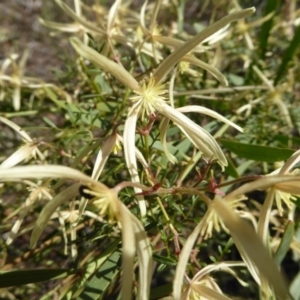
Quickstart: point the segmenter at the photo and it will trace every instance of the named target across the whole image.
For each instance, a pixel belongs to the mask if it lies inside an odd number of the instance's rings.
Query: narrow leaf
[[[282,62],[278,69],[276,78],[274,82],[274,85],[277,85],[278,82],[284,74],[286,70],[287,66],[292,59],[293,57],[296,53],[296,51],[300,44],[300,25],[296,28],[295,32],[294,37],[290,43],[288,47],[284,53],[282,57]]]
[[[294,228],[294,224],[293,222],[289,220],[286,226],[280,243],[278,247],[274,256],[274,259],[277,264],[280,265],[280,264],[286,255],[286,254],[290,247],[290,245],[294,236],[295,232]]]
[[[256,161],[267,162],[273,162],[282,161],[288,159],[294,152],[294,150],[285,148],[280,148],[267,146],[255,145],[237,142],[225,139],[218,139],[219,142],[224,145],[227,149],[231,151],[240,157]]]
[[[72,274],[76,274],[79,270],[69,269],[33,269],[29,270],[16,270],[5,272],[0,272],[0,288],[23,285],[26,284],[33,283],[50,280],[67,277]]]
[[[110,256],[117,252],[117,248],[119,244],[119,240],[116,240],[106,248],[106,249],[99,257],[95,257],[91,262],[84,266],[85,270],[84,274],[79,279],[62,299],[62,300],[73,299],[80,299],[78,298],[81,293],[85,294],[84,290],[86,286],[90,286],[88,285],[90,279],[93,274],[98,274],[98,271],[101,272],[101,268],[104,263],[108,260]]]
[[[262,59],[266,56],[265,55],[267,48],[268,40],[273,23],[275,13],[273,16],[265,22],[262,24],[260,33],[259,37],[260,47],[259,46],[260,51],[260,55]],[[265,7],[263,15],[266,16],[271,13],[276,11],[278,6],[279,2],[278,0],[268,0]]]
[[[94,300],[98,299],[102,299],[104,294],[107,290],[110,285],[113,281],[120,270],[120,263],[119,263],[121,256],[121,251],[118,250],[111,255],[91,278],[86,286],[83,291],[76,299],[80,300],[89,299]]]

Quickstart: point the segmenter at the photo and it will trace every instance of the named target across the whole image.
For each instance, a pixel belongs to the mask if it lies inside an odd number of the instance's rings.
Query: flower
[[[256,281],[261,284],[261,279],[263,279],[265,283],[267,278],[268,282],[267,288],[272,286],[279,298],[287,299],[288,291],[287,286],[278,270],[277,266],[270,255],[269,251],[266,249],[258,235],[248,223],[243,220],[235,213],[233,211],[227,203],[229,198],[234,198],[245,193],[249,188],[249,184],[246,184],[235,191],[229,194],[222,199],[218,195],[213,202],[203,193],[195,192],[207,205],[219,215],[230,234],[249,270]],[[175,276],[173,283],[173,296],[174,300],[182,299],[181,295],[181,291],[185,274],[185,270],[194,244],[205,223],[203,218],[197,225],[186,241],[181,251],[176,269]],[[200,239],[199,244],[203,238],[201,236]],[[261,186],[267,183],[264,181]],[[198,286],[194,284],[194,289]],[[268,264],[268,268],[264,267]]]
[[[271,185],[269,187],[261,212],[258,224],[258,233],[267,246],[268,243],[268,226],[271,214],[271,211],[274,200],[276,201],[277,207],[280,215],[282,215],[283,210],[282,207],[282,199],[291,210],[295,204],[291,200],[295,199],[293,196],[300,195],[299,176],[299,171],[300,170],[296,169],[292,172],[289,171],[300,161],[300,150],[298,150],[290,157],[282,167],[269,174],[264,178],[267,180],[271,180],[272,176],[274,179],[276,176],[288,179],[275,182]]]
[[[217,263],[208,265],[195,274],[192,280],[189,280],[188,285],[184,291],[181,299],[185,300],[190,299],[190,300],[213,299],[223,299],[225,300],[229,297],[224,296],[220,288],[214,279],[210,276],[208,274],[214,271],[223,271],[228,273],[234,276],[239,282],[242,286],[247,286],[247,283],[241,280],[236,273],[232,268],[238,266],[245,266],[245,262],[223,262],[221,263]]]
[[[220,232],[222,228],[225,232],[229,233],[229,231],[225,225],[222,219],[217,212],[217,211],[214,210],[212,206],[210,206],[206,212],[203,218],[204,223],[200,233],[204,238],[205,239],[210,238],[212,235],[213,228],[214,229],[218,232]],[[248,199],[243,195],[241,195],[241,196],[234,199],[230,199],[227,203],[230,208],[236,213],[241,215],[241,213],[240,209],[244,209],[246,205],[241,201]],[[218,197],[220,196],[215,196]]]
[[[76,38],[70,39],[72,45],[78,54],[84,58],[87,59],[103,70],[110,73],[135,93],[131,98],[133,105],[129,110],[127,118],[125,122],[123,137],[124,141],[124,151],[127,167],[133,182],[140,183],[135,153],[135,136],[136,124],[139,117],[143,119],[154,114],[162,114],[167,120],[172,120],[179,128],[190,140],[208,159],[216,159],[223,169],[227,165],[227,161],[222,151],[216,141],[211,135],[180,112],[165,102],[163,80],[173,67],[183,57],[201,42],[235,20],[245,17],[253,13],[256,9],[250,8],[229,15],[209,26],[193,38],[179,47],[162,62],[150,77],[148,84],[144,82],[141,86],[131,74],[118,64],[112,61],[86,45]],[[138,196],[141,214],[143,217],[146,213],[146,205],[142,196]],[[135,188],[136,194],[141,192],[140,188]],[[169,159],[174,162],[170,155],[166,152]],[[162,131],[165,132],[167,126],[164,126]]]
[[[39,143],[31,139],[31,137],[22,129],[16,124],[13,122],[3,117],[0,117],[0,121],[7,125],[17,132],[19,134],[20,134],[23,139],[23,140],[26,144],[22,146],[10,156],[6,159],[0,164],[0,169],[3,168],[9,168],[16,165],[25,160],[27,160],[31,158],[32,157],[36,159],[37,155],[41,161],[45,161],[45,158],[41,151],[38,149]]]
[[[134,260],[135,251],[137,251],[139,262],[139,272],[138,299],[149,299],[152,268],[152,262],[151,247],[145,231],[141,223],[118,198],[118,194],[120,187],[110,189],[103,184],[94,180],[77,170],[68,167],[53,165],[41,166],[41,165],[14,167],[6,169],[0,169],[0,175],[1,181],[11,181],[15,179],[24,179],[33,178],[37,179],[48,178],[66,178],[79,181],[81,183],[75,183],[58,194],[50,201],[44,207],[35,223],[31,237],[30,246],[34,247],[36,243],[51,217],[60,205],[79,195],[79,188],[84,185],[83,192],[86,197],[92,196],[92,201],[101,213],[106,214],[110,214],[110,218],[116,219],[120,225],[122,237],[122,250],[123,266],[122,289],[121,291],[122,299],[131,299],[132,291],[132,284]]]

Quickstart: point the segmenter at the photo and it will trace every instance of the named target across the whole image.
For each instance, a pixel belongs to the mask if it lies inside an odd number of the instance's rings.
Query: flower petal
[[[135,151],[135,136],[136,124],[138,115],[138,111],[133,111],[133,113],[129,114],[128,118],[127,118],[125,123],[123,136],[124,146],[124,152],[126,163],[132,182],[136,183],[140,183],[139,175],[137,169],[137,165]],[[143,196],[137,196],[142,217],[146,215],[146,204]],[[140,193],[143,191],[140,189],[135,187],[134,189],[136,193]]]
[[[243,132],[243,129],[239,126],[234,123],[228,119],[224,117],[218,113],[212,110],[201,106],[191,105],[190,106],[186,106],[178,108],[176,109],[179,111],[184,113],[187,112],[195,112],[207,115],[212,117],[229,125],[233,127],[238,130],[238,131]]]
[[[187,117],[179,111],[171,107],[162,101],[157,108],[164,116],[172,120],[184,133],[198,149],[202,151],[205,156],[209,159],[217,159],[219,164],[221,165],[222,169],[227,165],[227,161],[221,149],[214,138],[210,134]]]
[[[0,121],[7,125],[13,129],[18,133],[28,142],[32,142],[32,140],[30,136],[20,127],[16,124],[8,119],[5,118],[0,116]]]
[[[131,220],[131,214],[124,204],[118,200],[120,216],[120,220],[122,228],[121,233],[122,231],[122,259],[123,271],[121,292],[122,298],[120,299],[126,300],[130,300],[132,297],[133,273],[134,264],[135,246],[135,236],[133,226]]]
[[[113,150],[116,143],[117,138],[117,134],[115,133],[114,133],[108,137],[104,142],[101,148],[98,153],[94,166],[93,171],[91,178],[95,180],[98,180],[99,177],[102,172],[103,169],[110,154]]]
[[[139,271],[139,279],[138,292],[137,299],[144,300],[148,300],[149,298],[151,281],[152,277],[152,263],[153,265],[151,246],[148,238],[143,226],[140,222],[135,216],[131,214],[131,218],[135,234],[136,242],[136,248],[138,257]]]
[[[187,54],[181,60],[197,66],[205,70],[215,77],[216,79],[220,81],[220,83],[224,86],[228,86],[228,83],[226,77],[216,68],[211,65],[204,62],[191,55]]]
[[[258,269],[260,274],[262,274],[273,288],[279,299],[289,299],[289,292],[286,283],[278,269],[269,252],[264,246],[261,240],[250,225],[231,210],[226,202],[220,198],[216,198],[212,205],[223,220],[225,225],[229,230],[235,243],[240,246],[243,252],[242,254],[247,255],[252,262]]]
[[[88,46],[84,45],[77,37],[71,37],[70,41],[73,47],[79,55],[86,59],[90,61],[96,66],[105,71],[110,73],[127,87],[135,91],[139,91],[140,87],[138,83],[133,76],[120,65],[110,60],[93,49]]]
[[[255,12],[255,8],[253,7],[247,9],[232,13],[219,20],[206,28],[202,31],[196,36],[188,41],[178,48],[163,61],[158,67],[154,73],[154,75],[157,79],[157,83],[161,82],[170,71],[175,64],[179,62],[182,57],[183,57],[199,44],[212,35],[227,25],[232,22],[250,15]]]
[[[65,189],[65,190],[58,194],[50,201],[45,205],[34,225],[34,227],[31,235],[30,244],[30,248],[34,248],[40,236],[44,230],[50,219],[53,214],[60,205],[78,195],[78,189],[80,185],[80,183],[76,183],[69,187]]]

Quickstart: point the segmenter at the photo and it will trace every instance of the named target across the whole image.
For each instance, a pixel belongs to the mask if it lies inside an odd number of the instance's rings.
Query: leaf
[[[159,286],[155,288],[151,289],[150,300],[160,299],[169,295],[172,293],[172,283],[168,283],[161,286]]]
[[[96,257],[90,262],[86,265],[84,266],[85,270],[84,274],[80,278],[72,287],[62,299],[62,300],[73,299],[78,299],[78,297],[84,290],[88,285],[91,277],[93,274],[97,274],[97,273],[108,259],[111,256],[117,251],[117,248],[119,244],[119,240],[116,240],[108,246],[104,252],[98,257]]]
[[[227,149],[231,151],[237,155],[241,158],[244,158],[256,161],[267,162],[272,162],[283,161],[289,158],[294,152],[294,150],[285,148],[272,147],[268,146],[255,145],[237,142],[225,139],[218,139],[218,141],[224,145]]]
[[[260,47],[259,45],[260,52],[260,57],[264,59],[267,48],[268,40],[273,23],[275,12],[274,15],[262,24],[260,33],[259,38]],[[276,11],[278,7],[279,1],[277,0],[268,0],[265,7],[264,11],[263,16],[266,16],[271,13]]]
[[[289,249],[291,243],[295,233],[294,227],[294,223],[293,222],[289,220],[286,226],[284,231],[283,236],[279,245],[274,256],[274,259],[277,264],[280,265],[286,254]]]
[[[50,280],[67,277],[72,274],[76,274],[79,270],[71,269],[32,269],[28,270],[16,270],[4,272],[0,272],[0,288],[23,285],[26,284],[33,283]]]
[[[229,175],[234,178],[238,178],[239,176],[239,174],[231,158],[229,157],[227,157],[228,165],[229,166],[225,167],[225,173]]]
[[[98,299],[102,299],[104,294],[120,270],[120,266],[119,262],[121,257],[121,251],[117,250],[108,258],[98,270],[91,278],[80,295],[77,297],[71,299],[83,300],[88,299],[93,300]]]
[[[288,47],[284,53],[282,57],[282,62],[278,69],[276,78],[274,82],[274,85],[277,85],[278,82],[284,74],[286,70],[288,64],[296,53],[296,51],[300,44],[300,25],[296,28],[294,36]]]
[[[153,259],[157,262],[162,263],[160,264],[171,265],[177,265],[177,261],[174,259],[170,257],[167,257],[156,254],[153,254]]]

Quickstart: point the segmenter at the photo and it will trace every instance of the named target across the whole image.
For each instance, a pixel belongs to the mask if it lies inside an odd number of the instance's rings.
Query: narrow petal
[[[121,291],[121,300],[131,300],[132,296],[133,276],[134,259],[135,251],[135,236],[131,218],[131,214],[124,204],[118,200],[120,216],[120,220],[122,228],[121,233],[122,231],[122,259],[123,271]]]
[[[101,148],[98,153],[94,166],[93,171],[91,178],[95,180],[98,180],[100,175],[101,174],[104,167],[109,156],[113,150],[114,147],[116,143],[117,138],[117,134],[115,133],[114,133],[108,137],[104,142]]]
[[[86,31],[91,31],[101,35],[105,34],[106,33],[99,28],[99,27],[77,15],[70,7],[60,0],[55,0],[55,1],[71,18],[88,30]]]
[[[161,4],[162,4],[162,0],[158,0],[156,1],[155,2],[155,6],[151,14],[150,31],[151,34],[153,34],[156,24],[157,16],[160,10]]]
[[[278,299],[289,299],[289,293],[286,282],[279,271],[268,250],[264,246],[261,240],[250,225],[231,210],[224,200],[220,198],[216,198],[212,205],[223,220],[225,225],[229,230],[233,238],[234,242],[237,241],[243,249],[245,253],[259,270],[260,273],[268,280],[269,284],[273,287]]]
[[[267,189],[276,184],[281,184],[291,182],[299,182],[300,178],[300,176],[282,175],[275,175],[273,176],[266,176],[249,183],[247,183],[243,185],[227,195],[223,198],[224,200],[228,201],[235,198],[239,196],[255,190],[263,190]]]
[[[294,195],[300,195],[300,181],[300,177],[298,177],[299,179],[294,181],[283,182],[280,182],[274,185],[275,188],[280,191]]]
[[[124,144],[124,152],[126,163],[132,182],[136,183],[140,183],[139,175],[137,169],[137,165],[135,151],[135,135],[136,125],[138,114],[138,112],[134,112],[129,115],[125,122],[123,138]],[[146,215],[146,204],[143,196],[137,196],[142,217]],[[136,193],[140,193],[143,191],[138,188],[134,188]]]
[[[300,160],[300,150],[299,150],[295,152],[286,162],[279,172],[279,174],[284,174],[290,171]]]
[[[16,87],[15,88],[13,94],[13,106],[16,111],[19,111],[21,106],[21,90],[19,86],[18,86]]]
[[[187,239],[183,248],[181,251],[178,262],[176,267],[175,276],[173,282],[173,299],[176,300],[181,300],[181,294],[182,286],[184,282],[184,277],[187,264],[193,247],[200,232],[202,227],[203,227],[203,221],[200,221],[193,231]]]
[[[254,7],[232,13],[219,20],[206,28],[202,31],[196,36],[188,41],[178,48],[163,61],[159,66],[154,73],[155,78],[156,76],[157,83],[161,82],[170,71],[176,63],[178,63],[182,57],[183,57],[188,53],[195,47],[209,37],[224,27],[232,22],[253,14],[255,12],[255,8]]]
[[[45,205],[34,225],[30,241],[30,248],[34,248],[40,236],[44,230],[53,214],[57,209],[60,206],[65,202],[67,202],[79,194],[78,190],[80,185],[79,183],[76,183],[55,196],[54,198]]]
[[[93,184],[97,189],[104,190],[108,190],[108,188],[103,184],[97,181],[92,180],[92,179],[78,170],[63,166],[57,165],[31,165],[29,166],[24,166],[14,167],[6,169],[0,169],[0,181],[8,181],[12,179],[19,179],[21,178],[26,179],[33,178],[31,179],[48,178],[66,178],[81,181],[88,184]]]
[[[143,155],[140,151],[140,150],[135,147],[135,153],[136,157],[140,163],[141,163],[144,168],[144,169],[148,169],[149,165],[148,167],[148,164],[145,159]],[[124,144],[123,138],[122,137],[118,135],[118,140],[119,140]]]
[[[173,164],[177,163],[177,161],[176,157],[172,155],[168,149],[166,137],[167,130],[169,122],[169,120],[168,118],[164,118],[161,123],[159,129],[160,127],[160,137],[161,141],[164,151],[165,154],[170,162]]]
[[[227,80],[223,74],[216,68],[211,65],[204,62],[191,55],[186,54],[181,60],[181,61],[185,61],[189,63],[197,66],[205,70],[215,77],[216,79],[220,81],[220,83],[224,86],[228,86],[228,84]]]
[[[275,189],[272,187],[268,192],[266,197],[259,215],[259,219],[258,223],[257,232],[266,246],[268,245],[268,229],[270,222],[270,217],[275,194]]]
[[[244,287],[250,286],[249,285],[249,284],[241,279],[239,277],[237,273],[231,268],[234,267],[245,267],[246,265],[244,261],[224,261],[224,262],[212,264],[205,267],[203,269],[207,268],[207,270],[205,270],[205,273],[208,274],[214,271],[222,271],[230,274]],[[203,275],[201,276],[197,275],[203,270],[201,270],[194,276],[193,281],[195,281],[196,282],[201,280],[201,277],[203,277]]]
[[[18,133],[28,142],[32,142],[32,140],[30,136],[20,127],[16,124],[8,119],[5,118],[0,116],[0,121],[7,125],[13,129]]]
[[[44,26],[53,29],[65,32],[70,32],[74,33],[79,31],[81,30],[81,26],[80,25],[76,23],[68,24],[53,22],[44,20],[41,18],[39,18],[39,22]]]
[[[179,111],[184,113],[187,112],[195,112],[207,115],[212,117],[229,125],[233,127],[238,130],[238,131],[243,132],[243,129],[239,126],[234,123],[228,119],[224,117],[218,113],[212,110],[201,106],[191,105],[190,106],[186,106],[178,108],[176,109]]]
[[[116,0],[112,6],[111,7],[108,14],[107,25],[107,34],[111,34],[112,31],[115,24],[115,21],[119,7],[122,1],[123,0]]]
[[[147,35],[149,34],[149,31],[146,26],[145,21],[145,15],[148,2],[147,0],[146,0],[142,6],[140,12],[140,24],[144,34]]]
[[[71,37],[70,41],[73,47],[79,55],[86,59],[90,61],[96,66],[105,71],[110,73],[127,87],[135,91],[139,91],[140,89],[138,82],[134,78],[131,74],[118,64],[110,60],[93,49],[88,46],[84,45],[77,37]]]
[[[151,281],[152,277],[152,267],[153,263],[151,246],[148,238],[143,226],[139,220],[135,216],[131,214],[131,217],[134,229],[136,242],[136,248],[138,257],[139,271],[139,279],[138,292],[137,299],[142,300],[148,300],[149,298]]]
[[[206,131],[202,128],[196,124],[182,113],[166,104],[166,103],[162,102],[157,108],[164,116],[172,120],[184,133],[198,149],[202,151],[205,156],[209,159],[217,159],[222,168],[227,165],[227,161],[221,149],[214,138]]]
[[[1,163],[0,168],[10,168],[18,164],[27,158],[31,158],[30,157],[33,153],[33,152],[37,146],[34,144],[33,145],[28,143],[20,148],[16,151],[14,153]]]

